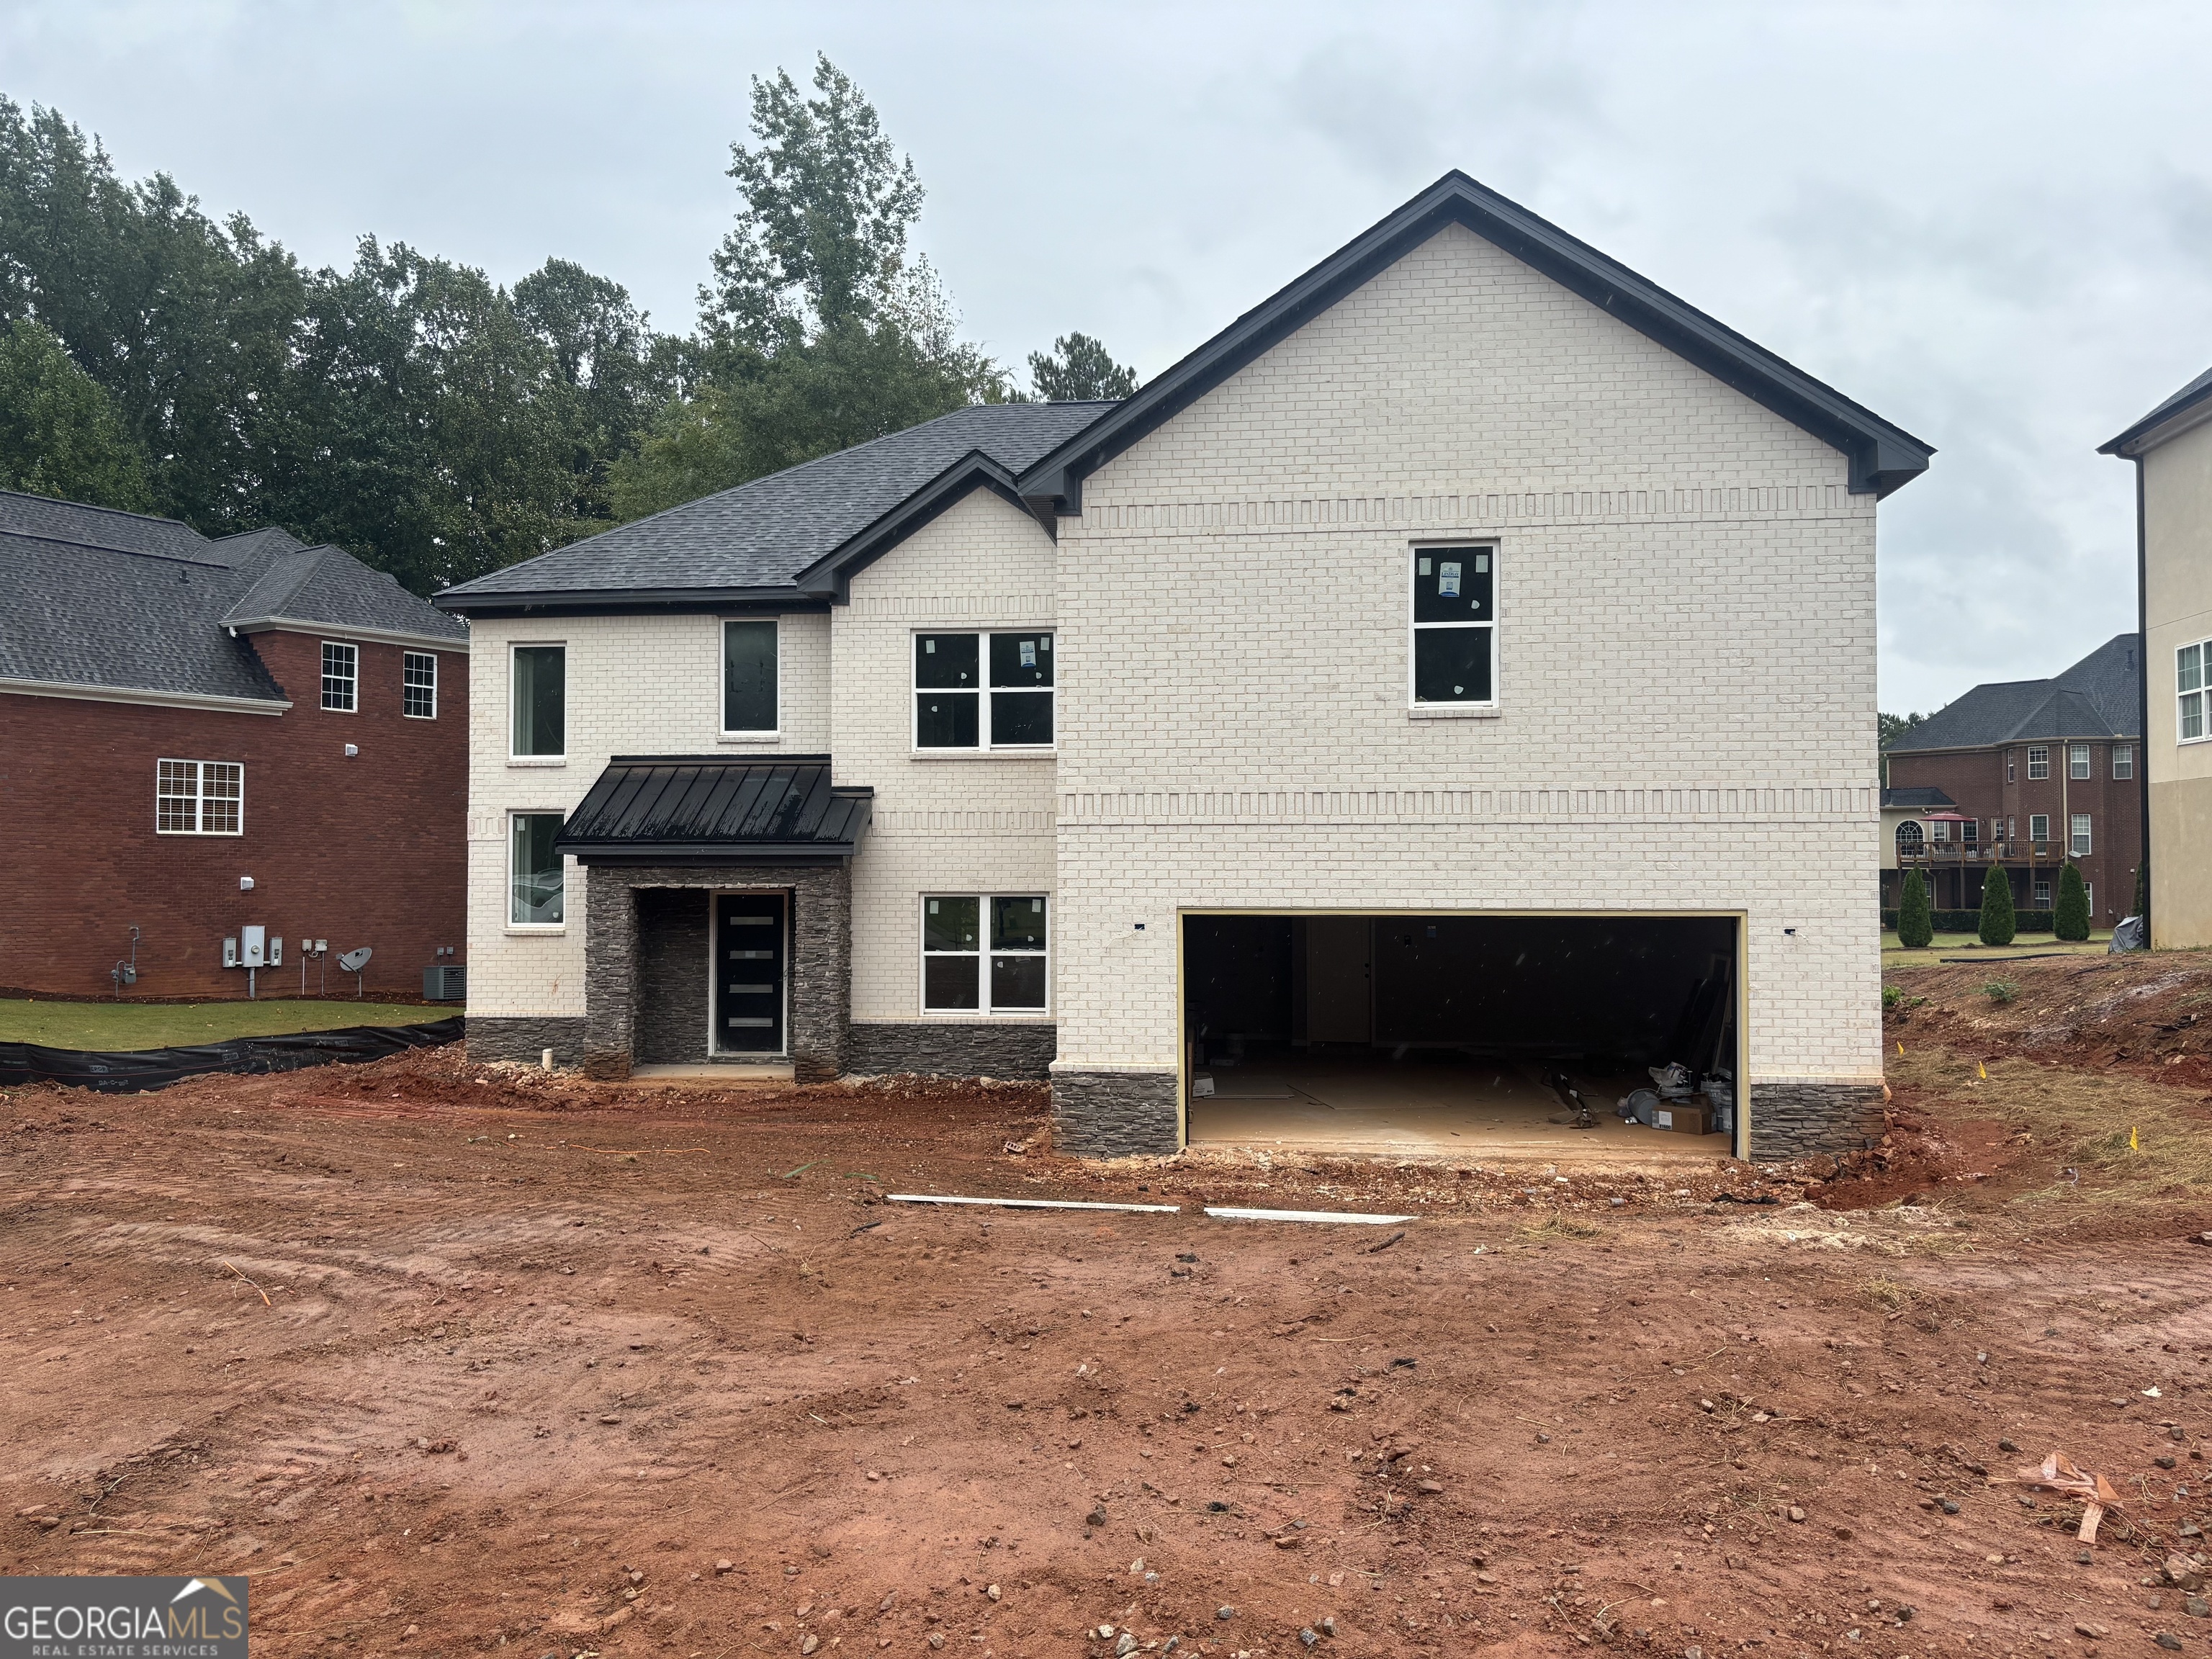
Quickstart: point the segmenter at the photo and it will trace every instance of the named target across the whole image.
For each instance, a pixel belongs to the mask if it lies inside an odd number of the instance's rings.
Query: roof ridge
[[[0,488],[0,495],[65,507],[74,510],[133,519],[144,522],[172,526],[184,529],[205,543],[212,541],[185,521],[179,519],[40,495],[34,493]]]
[[[207,569],[237,570],[239,566],[208,557],[197,557],[84,540],[73,537],[0,522],[0,534],[42,542],[57,546],[142,558]],[[0,490],[0,495],[21,493]]]

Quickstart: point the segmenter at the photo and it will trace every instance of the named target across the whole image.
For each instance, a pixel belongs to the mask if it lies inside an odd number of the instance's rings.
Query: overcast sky
[[[708,254],[732,212],[726,145],[745,135],[750,77],[785,65],[802,82],[823,50],[861,84],[930,191],[920,234],[975,338],[1010,362],[1080,328],[1150,375],[1453,166],[1524,204],[1936,446],[1933,468],[1881,508],[1882,707],[1930,708],[1981,680],[2050,675],[2135,622],[2131,470],[2094,447],[2212,362],[2212,6],[1772,4],[1113,4],[250,3],[250,0],[0,0],[0,92],[58,107],[104,139],[126,176],[167,169],[212,212],[242,211],[310,262],[345,262],[359,233],[406,241],[513,281],[556,253],[623,283],[664,327],[688,328]]]

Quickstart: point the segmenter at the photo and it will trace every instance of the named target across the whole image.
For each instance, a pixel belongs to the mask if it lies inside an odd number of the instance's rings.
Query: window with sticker
[[[1416,706],[1483,705],[1496,701],[1495,549],[1484,546],[1413,549],[1411,572],[1411,702]]]
[[[915,747],[920,750],[1044,750],[1054,744],[1054,635],[1050,630],[1030,630],[999,633],[924,633],[914,636]]]

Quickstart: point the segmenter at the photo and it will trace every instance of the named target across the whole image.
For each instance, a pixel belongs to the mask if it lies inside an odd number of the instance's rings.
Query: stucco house
[[[1118,404],[979,406],[614,530],[440,595],[471,623],[471,1045],[480,1054],[577,1061],[604,1076],[655,1065],[787,1066],[800,1079],[903,1070],[1051,1078],[1057,1144],[1087,1155],[1172,1151],[1190,1139],[1280,1128],[1326,1139],[1352,1121],[1404,1123],[1461,1151],[1571,1082],[1605,1093],[1671,1060],[1711,1080],[1742,1154],[1858,1144],[1880,1103],[1875,595],[1875,502],[1927,467],[1929,447],[1516,204],[1452,173]]]

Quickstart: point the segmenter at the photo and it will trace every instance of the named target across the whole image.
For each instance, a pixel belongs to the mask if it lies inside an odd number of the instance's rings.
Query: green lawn
[[[2087,942],[2061,942],[2050,933],[2016,933],[2014,944],[2004,947],[1984,947],[1974,933],[1936,933],[1929,946],[1915,951],[1903,949],[1893,929],[1882,934],[1882,964],[1885,968],[1932,965],[1943,957],[1963,956],[1995,962],[2025,954],[2105,954],[2111,937],[2111,929],[2094,930]]]
[[[28,1042],[52,1048],[109,1052],[195,1044],[251,1036],[269,1036],[366,1024],[405,1024],[436,1019],[463,1012],[453,1006],[424,1006],[337,1000],[269,1000],[173,1005],[94,1003],[34,1000],[0,1000],[0,1042]]]

